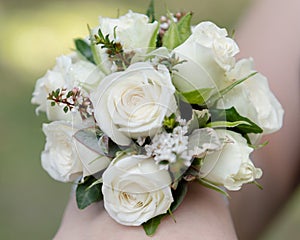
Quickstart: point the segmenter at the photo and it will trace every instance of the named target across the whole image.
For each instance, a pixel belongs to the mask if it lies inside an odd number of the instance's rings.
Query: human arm
[[[153,239],[157,240],[178,239],[193,240],[197,239],[214,240],[216,239],[231,240],[237,239],[229,211],[227,202],[221,194],[209,189],[203,187],[196,183],[190,183],[188,194],[185,199],[178,209],[174,213],[176,224],[170,216],[163,219],[154,237],[147,237],[142,227],[129,227],[118,224],[108,215],[103,207],[103,202],[93,204],[84,210],[79,210],[76,205],[75,196],[72,195],[65,212],[61,226],[54,240],[67,239],[79,240],[86,239],[115,239],[130,240]]]

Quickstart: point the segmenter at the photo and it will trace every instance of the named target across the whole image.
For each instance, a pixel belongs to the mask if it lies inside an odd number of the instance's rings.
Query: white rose
[[[215,184],[223,186],[227,189],[235,191],[240,189],[243,184],[251,182],[261,177],[262,173],[261,169],[255,167],[249,158],[249,154],[254,150],[248,146],[246,140],[239,134],[231,131],[223,130],[216,130],[219,136],[219,138],[224,140],[224,144],[223,148],[219,151],[214,152],[205,156],[203,163],[200,170],[200,177],[205,179]]]
[[[68,122],[60,121],[55,121],[51,123],[43,125],[43,130],[46,136],[46,143],[44,151],[42,153],[42,166],[49,174],[53,179],[63,182],[70,182],[75,180],[80,176],[86,176],[91,175],[106,168],[109,165],[110,161],[107,157],[100,155],[92,151],[72,137],[79,130]]]
[[[100,24],[97,28],[93,29],[93,33],[97,34],[100,28],[105,37],[108,33],[110,41],[120,42],[125,52],[135,51],[135,52],[140,54],[144,54],[148,51],[151,41],[152,37],[157,33],[158,29],[158,22],[149,23],[149,19],[146,15],[132,12],[133,11],[129,11],[126,15],[122,16],[117,19],[99,17]],[[111,64],[109,63],[107,54],[106,53],[106,49],[101,48],[102,45],[98,45],[97,50],[101,59],[101,63],[108,73],[111,69]]]
[[[248,118],[256,123],[264,130],[264,134],[268,134],[279,130],[282,126],[284,112],[279,102],[270,90],[267,78],[258,72],[252,77],[248,79],[224,96],[224,98],[218,103],[219,107],[223,107],[228,108],[234,106],[240,114]],[[228,79],[232,81],[244,78],[255,72],[253,68],[253,59],[243,59],[238,62],[233,70],[228,73]]]
[[[72,120],[74,117],[77,118],[80,116],[76,116],[70,112],[64,113],[63,108],[65,105],[57,106],[59,105],[51,106],[51,101],[47,100],[48,94],[55,90],[59,88],[61,89],[66,88],[68,91],[73,89],[73,87],[79,87],[88,91],[95,87],[104,75],[99,71],[95,65],[86,61],[79,59],[76,54],[72,54],[67,56],[61,56],[56,59],[56,63],[55,67],[51,70],[47,71],[46,75],[41,78],[37,81],[31,102],[35,104],[39,105],[36,110],[37,114],[40,112],[46,112],[47,117],[50,121],[61,120]]]
[[[170,186],[171,182],[171,178],[167,170],[160,170],[154,159],[141,155],[124,156],[120,159],[115,159],[103,174],[103,185],[102,189],[105,209],[114,220],[124,225],[134,226],[138,226],[152,218],[158,215],[166,213],[170,207],[173,200]]]
[[[220,28],[213,23],[208,21],[205,21],[200,23],[196,26],[193,29],[192,39],[196,41],[200,44],[208,48],[211,48],[215,39],[223,38],[227,36],[228,34],[226,29],[224,28]]]
[[[234,66],[235,61],[234,56],[239,50],[237,44],[231,39],[227,37],[227,30],[219,28],[214,24],[210,22],[202,22],[194,28],[192,35],[181,45],[174,49],[173,51],[181,60],[185,60],[187,61],[176,66],[178,72],[174,72],[173,82],[177,89],[184,92],[192,91],[192,90],[204,88],[213,88],[222,89],[229,84],[225,81],[225,73]]]
[[[138,48],[147,49],[149,45],[151,38],[158,29],[157,28],[158,22],[149,23],[149,19],[146,15],[132,12],[130,10],[127,14],[117,19],[105,18],[101,17],[99,18],[100,24],[96,31],[100,28],[104,36],[109,34],[110,40],[114,40],[121,43],[125,50],[134,50]],[[116,36],[116,38],[113,37]]]
[[[225,38],[221,38],[217,39],[213,42],[213,46],[212,49],[214,54],[214,58],[219,65],[226,71],[229,71],[235,64],[235,60],[234,56],[239,52],[239,49],[236,43],[233,39],[227,37]]]
[[[105,132],[114,142],[120,145],[129,145],[132,138],[152,136],[161,128],[164,117],[169,114],[175,112],[176,106],[174,95],[175,89],[171,82],[171,78],[168,69],[162,65],[158,66],[157,70],[151,65],[147,63],[135,63],[123,72],[114,73],[104,78],[99,85],[97,90],[90,96],[94,107],[94,115],[101,130]]]

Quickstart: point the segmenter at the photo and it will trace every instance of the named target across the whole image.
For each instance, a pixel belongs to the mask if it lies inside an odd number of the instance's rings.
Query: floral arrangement
[[[43,168],[55,179],[62,182],[75,182],[77,206],[82,209],[95,202],[103,200],[105,209],[114,220],[123,225],[134,226],[142,225],[148,235],[153,235],[163,217],[173,212],[181,204],[188,189],[188,183],[194,181],[227,195],[227,191],[237,191],[246,183],[255,183],[262,175],[262,170],[255,167],[248,155],[256,148],[258,139],[263,135],[277,131],[282,125],[283,110],[280,104],[269,89],[267,79],[253,69],[253,60],[249,58],[236,61],[235,56],[239,51],[237,43],[228,35],[227,30],[207,21],[191,26],[192,13],[169,13],[156,21],[154,14],[153,3],[145,15],[130,11],[125,15],[115,19],[100,17],[98,27],[89,29],[89,36],[84,39],[75,39],[75,49],[71,54],[57,58],[55,67],[38,80],[32,98],[32,103],[38,105],[36,112],[45,112],[50,123],[43,124],[43,130],[46,136],[46,144],[41,156]]]

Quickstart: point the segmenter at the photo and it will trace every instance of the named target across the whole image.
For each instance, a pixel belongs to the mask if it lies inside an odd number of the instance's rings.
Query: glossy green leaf
[[[232,130],[240,133],[243,135],[251,133],[256,133],[254,134],[262,133],[263,131],[260,127],[249,119],[240,115],[233,106],[232,108],[228,109],[210,109],[211,117],[212,120],[213,118],[213,121],[223,121],[232,122],[243,121],[249,123],[247,124],[240,124],[235,127],[232,128]]]
[[[154,0],[151,0],[148,8],[146,14],[148,16],[151,23],[155,21],[155,13]]]
[[[92,51],[90,45],[83,40],[81,39],[76,39],[74,40],[76,48],[88,61],[89,61],[93,63],[95,63],[94,60]]]
[[[79,209],[83,209],[90,205],[90,204],[94,202],[101,201],[103,198],[102,192],[101,191],[102,183],[100,183],[91,187],[90,187],[97,179],[92,176],[90,176],[86,178],[83,183],[79,183],[76,190],[76,199],[77,205]]]
[[[142,224],[145,232],[148,236],[153,236],[157,229],[163,217],[164,217],[168,214],[162,214],[160,215],[159,215],[153,218]]]
[[[180,205],[184,199],[186,195],[188,188],[188,184],[185,180],[181,180],[178,184],[176,190],[173,191],[173,198],[174,200],[172,204],[171,205],[170,209],[172,212],[176,210]]]

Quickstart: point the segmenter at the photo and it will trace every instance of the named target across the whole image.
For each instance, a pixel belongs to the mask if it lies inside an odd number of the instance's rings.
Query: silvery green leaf
[[[79,142],[88,148],[96,153],[103,155],[105,155],[105,151],[102,149],[100,147],[98,143],[98,139],[96,131],[98,131],[94,128],[86,128],[78,131],[74,134],[74,138]]]
[[[188,147],[189,151],[193,151],[194,158],[195,157],[200,158],[204,156],[207,152],[217,151],[221,148],[222,144],[217,134],[214,129],[210,128],[200,128],[202,129],[197,129],[193,131],[191,135],[189,136],[189,140]]]
[[[74,143],[77,154],[81,162],[83,170],[83,176],[89,176],[97,173],[104,169],[110,164],[111,160],[109,157],[104,154],[104,153],[97,144],[97,136],[93,136],[96,134],[91,130],[84,129],[79,131],[75,134],[75,136]]]
[[[193,109],[192,112],[192,118],[187,122],[188,130],[188,134],[190,134],[196,129],[198,129],[202,127],[206,126],[208,119],[209,121],[210,115],[209,111],[208,109],[198,110]]]

